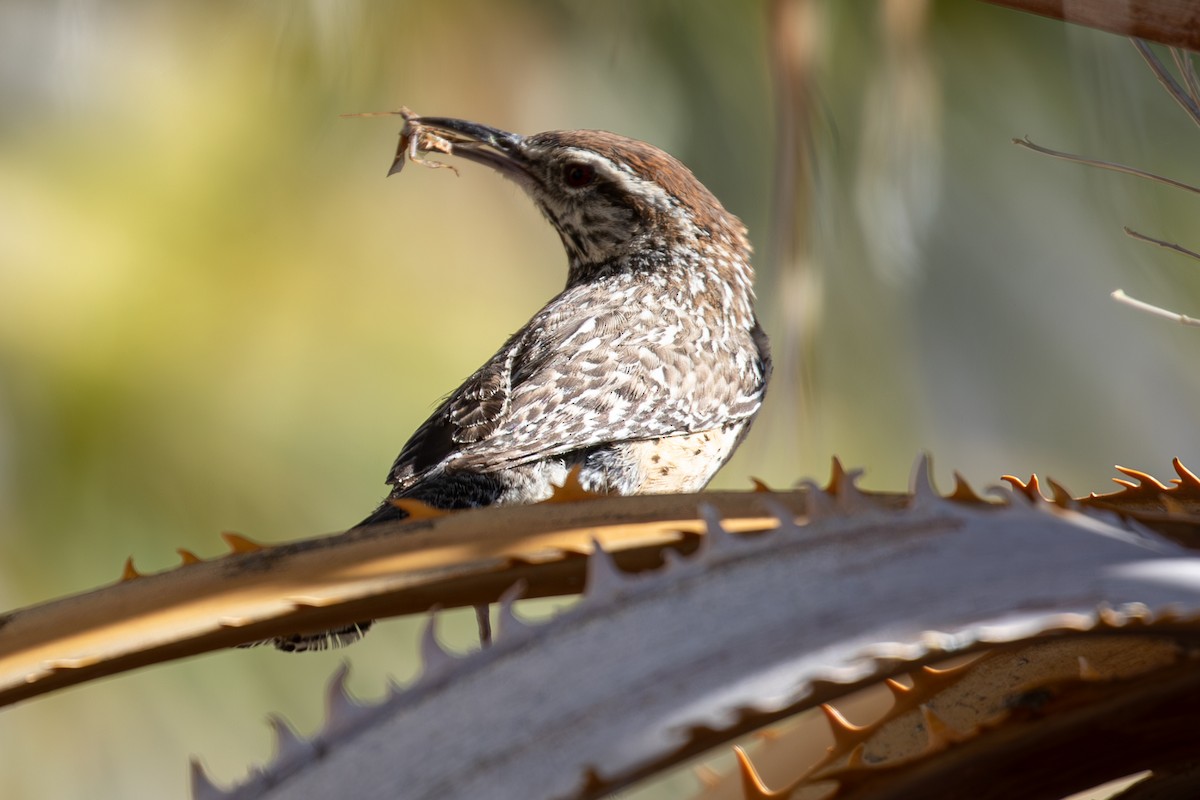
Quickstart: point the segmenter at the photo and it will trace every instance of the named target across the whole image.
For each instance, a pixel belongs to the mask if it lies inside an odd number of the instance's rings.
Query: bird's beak
[[[401,148],[388,175],[399,171],[403,163],[405,142],[416,142],[416,149],[409,151],[410,155],[416,152],[432,150],[459,156],[471,161],[489,166],[520,184],[526,184],[531,180],[524,148],[524,136],[462,119],[414,116],[407,118]]]

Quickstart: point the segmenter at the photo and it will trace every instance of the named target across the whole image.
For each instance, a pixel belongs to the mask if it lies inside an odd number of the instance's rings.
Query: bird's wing
[[[391,472],[390,482],[398,485],[417,479],[426,469],[442,463],[461,469],[492,471],[606,443],[706,430],[752,416],[760,406],[770,366],[763,339],[746,331],[734,341],[708,339],[684,318],[657,318],[652,326],[631,316],[642,313],[623,307],[582,315],[551,306],[537,316],[436,411],[407,444]]]
[[[403,448],[389,473],[388,483],[402,489],[415,482],[428,471],[442,464],[466,442],[473,442],[487,437],[505,416],[511,396],[510,374],[513,360],[521,351],[522,332],[518,332],[482,367],[449,396],[413,434]]]

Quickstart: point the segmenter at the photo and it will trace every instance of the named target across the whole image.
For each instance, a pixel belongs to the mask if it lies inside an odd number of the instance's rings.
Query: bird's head
[[[414,136],[431,132],[441,143],[436,149],[490,166],[523,187],[559,233],[570,260],[570,283],[618,269],[656,269],[656,265],[707,260],[729,264],[748,279],[750,249],[744,227],[680,161],[652,145],[605,131],[584,130],[554,131],[524,136],[459,119],[412,116],[405,131]]]

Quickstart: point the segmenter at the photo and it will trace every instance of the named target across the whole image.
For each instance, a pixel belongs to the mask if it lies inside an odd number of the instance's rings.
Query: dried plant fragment
[[[404,124],[400,134],[398,147],[392,164],[388,172],[389,176],[401,172],[406,159],[430,168],[447,168],[458,174],[457,168],[452,165],[423,158],[421,154],[434,151],[449,155],[453,153],[453,142],[424,128],[420,123],[421,117],[402,105],[397,111],[363,112],[340,115],[346,117],[402,116]]]

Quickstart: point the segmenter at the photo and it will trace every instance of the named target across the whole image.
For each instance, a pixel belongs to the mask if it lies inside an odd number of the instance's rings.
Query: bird
[[[401,145],[389,174],[398,173],[406,157],[436,151],[489,167],[521,187],[560,236],[567,260],[566,285],[439,405],[402,448],[387,477],[390,494],[356,528],[406,517],[393,500],[418,500],[440,509],[535,503],[547,499],[570,478],[589,493],[622,495],[700,492],[740,445],[763,402],[771,372],[770,345],[756,314],[750,244],[745,226],[679,160],[651,144],[603,130],[564,130],[521,135],[462,119],[418,116],[406,110]],[[363,622],[336,630],[279,637],[272,642],[285,651],[319,650],[356,641],[371,624]]]

